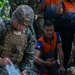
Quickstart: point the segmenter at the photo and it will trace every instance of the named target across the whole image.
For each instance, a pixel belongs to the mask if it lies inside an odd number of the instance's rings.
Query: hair
[[[45,28],[47,26],[54,26],[54,25],[53,21],[46,19],[44,22],[43,28]]]

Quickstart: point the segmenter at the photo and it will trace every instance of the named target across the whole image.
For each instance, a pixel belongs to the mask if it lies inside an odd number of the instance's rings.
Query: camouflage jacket
[[[22,62],[19,63],[20,66],[19,67],[20,71],[25,71],[28,75],[32,74],[30,75],[36,75],[35,72],[32,71],[33,66],[34,52],[34,47],[36,40],[34,36],[32,34],[28,28],[26,28],[25,33],[27,36],[27,44],[25,50],[24,49],[24,54]],[[7,28],[8,25],[3,22],[1,22],[0,25],[0,45],[3,46],[3,42],[5,34],[6,34]],[[0,52],[1,54],[1,49]],[[20,65],[20,63],[21,63],[21,64]]]
[[[10,7],[15,9],[17,6],[26,4],[27,5],[31,6],[35,12],[36,8],[36,7],[38,3],[38,0],[9,0],[9,5],[12,6]],[[14,2],[16,5],[13,5]]]

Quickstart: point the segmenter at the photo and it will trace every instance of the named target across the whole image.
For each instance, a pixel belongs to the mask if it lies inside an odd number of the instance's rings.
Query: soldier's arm
[[[7,30],[7,26],[6,26],[5,22],[0,20],[0,54],[2,52],[4,48],[3,47],[3,39],[4,41],[5,34]],[[10,60],[7,58],[1,58],[0,56],[0,65],[6,66],[5,65],[10,63],[8,61]]]
[[[34,57],[34,47],[36,40],[34,36],[32,34],[28,28],[26,31],[25,31],[28,39],[26,40],[28,41],[27,46],[24,52],[24,55],[23,60],[20,67],[21,71],[23,71],[27,73],[31,73],[32,71],[32,69],[31,69],[33,65],[34,59],[33,61]]]
[[[33,60],[34,56],[34,48],[36,41],[36,40],[35,36],[33,36],[29,29],[29,27],[26,32],[28,33],[26,33],[27,35],[27,39],[28,43],[27,41],[27,46],[25,50],[25,53],[28,53],[28,56],[27,57],[31,60]]]
[[[0,52],[1,54],[4,48],[3,47],[3,42],[5,35],[5,34],[7,30],[6,25],[5,27],[5,22],[0,20]]]
[[[2,45],[3,40],[6,32],[7,30],[7,25],[6,27],[5,22],[1,21],[0,24],[0,45]]]

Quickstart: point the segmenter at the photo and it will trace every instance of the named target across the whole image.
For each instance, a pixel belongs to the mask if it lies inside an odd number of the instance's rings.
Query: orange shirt
[[[50,5],[51,4],[57,4],[59,0],[46,0],[46,3]]]
[[[74,6],[71,2],[65,1],[63,4],[63,11],[64,9],[62,17],[64,19],[70,20],[74,20],[75,18],[75,4]]]
[[[75,5],[71,5],[73,4],[69,2],[64,2],[64,10],[70,10],[68,11],[72,10],[75,10]]]
[[[43,37],[39,38],[39,42],[40,40],[43,44],[44,45],[42,51],[44,52],[48,52],[54,50],[56,48],[57,40],[56,31],[53,35],[53,38],[50,43],[46,42],[45,42]]]

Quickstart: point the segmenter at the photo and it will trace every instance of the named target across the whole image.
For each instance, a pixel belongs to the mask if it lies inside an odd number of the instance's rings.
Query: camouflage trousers
[[[9,75],[5,67],[0,66],[0,75]]]
[[[30,64],[32,65],[28,64],[22,63],[20,67],[21,71],[23,71],[27,74],[25,75],[40,75],[38,70],[35,68],[34,64]]]
[[[31,71],[30,67],[25,67],[25,68],[24,72],[28,75],[39,75],[39,73],[36,73],[38,72],[32,69]]]

